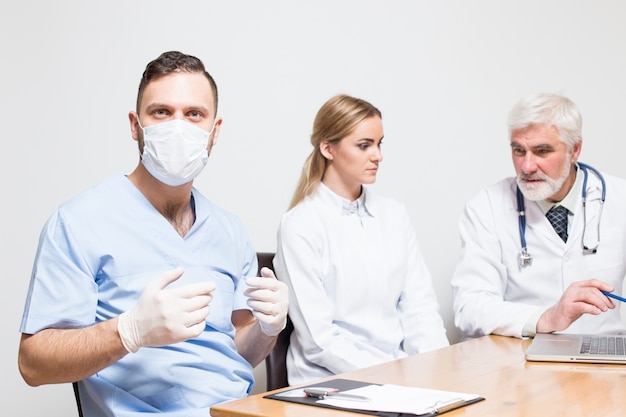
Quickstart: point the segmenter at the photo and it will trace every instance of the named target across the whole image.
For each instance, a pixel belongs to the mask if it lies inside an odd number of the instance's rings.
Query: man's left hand
[[[285,283],[277,280],[272,270],[265,267],[261,271],[262,277],[251,277],[246,279],[246,283],[249,288],[245,290],[245,294],[248,298],[247,305],[252,308],[252,313],[259,323],[262,332],[266,335],[272,337],[276,336],[286,327],[288,308],[288,289]]]

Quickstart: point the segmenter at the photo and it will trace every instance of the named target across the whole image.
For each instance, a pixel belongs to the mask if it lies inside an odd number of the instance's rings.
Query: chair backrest
[[[275,253],[271,252],[257,252],[258,266],[258,276],[260,276],[260,272],[263,267],[267,267],[273,270],[274,270],[273,265],[273,259],[275,255]]]
[[[269,391],[289,386],[288,385],[286,358],[290,341],[290,337],[293,330],[293,325],[288,316],[287,319],[287,324],[284,330],[278,335],[276,343],[269,355],[265,358],[266,372],[266,380],[267,390]]]
[[[77,405],[77,408],[79,417],[83,417],[82,407],[81,405],[79,391],[77,382],[73,382],[73,388]]]
[[[279,334],[275,345],[265,360],[266,372],[266,389],[270,391],[288,386],[286,362],[287,351],[290,341],[290,336],[293,330],[293,326],[288,316],[286,328]],[[276,254],[269,252],[258,252],[257,255],[259,267],[259,272],[262,267],[266,266],[273,270],[273,259]]]

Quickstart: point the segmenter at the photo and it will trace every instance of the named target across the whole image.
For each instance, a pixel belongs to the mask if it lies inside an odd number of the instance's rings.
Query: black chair
[[[72,383],[76,401],[77,405],[77,408],[79,417],[83,417],[82,407],[81,404],[80,399],[78,386],[77,382],[74,382]]]
[[[257,252],[258,266],[258,274],[256,275],[260,276],[260,272],[263,267],[267,267],[271,269],[272,271],[274,270],[273,263],[273,259],[275,255],[275,253],[271,252]]]
[[[290,336],[293,330],[293,325],[288,316],[286,328],[278,335],[276,343],[272,350],[265,360],[266,372],[266,389],[269,391],[289,386],[288,385],[287,377],[286,358],[287,352],[290,341]],[[262,267],[266,266],[273,270],[273,259],[276,254],[269,252],[258,252],[257,255],[259,267],[259,272]]]
[[[286,361],[287,351],[289,346],[291,334],[293,330],[293,325],[288,316],[287,319],[287,324],[284,330],[278,335],[276,343],[269,355],[265,358],[266,374],[266,380],[267,390],[269,391],[289,386],[288,385]]]

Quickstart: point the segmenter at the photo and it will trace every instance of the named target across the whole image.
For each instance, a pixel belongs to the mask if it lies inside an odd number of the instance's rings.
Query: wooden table
[[[524,351],[531,341],[499,336],[486,336],[445,348],[343,374],[339,377],[374,383],[403,385],[480,394],[486,400],[446,413],[446,417],[462,416],[466,417],[479,416],[525,416],[529,417],[562,416],[626,416],[626,365],[605,365],[525,362]],[[355,417],[359,414],[262,398],[267,392],[221,404],[210,408],[212,417]]]

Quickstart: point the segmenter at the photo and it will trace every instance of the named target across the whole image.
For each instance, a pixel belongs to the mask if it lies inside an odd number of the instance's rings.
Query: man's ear
[[[139,139],[139,133],[138,133],[140,129],[138,119],[139,121],[139,117],[138,114],[134,111],[130,111],[128,115],[129,120],[130,124],[131,135],[133,139],[133,140],[138,141]]]
[[[214,126],[212,134],[212,137],[211,148],[216,145],[219,135],[221,127],[223,120],[221,117],[216,117]]]
[[[572,147],[571,155],[571,159],[572,163],[575,163],[578,159],[579,156],[581,152],[582,146],[582,140],[580,141]]]
[[[322,141],[320,144],[320,151],[323,156],[327,159],[329,160],[333,160],[333,147],[331,143],[327,141]]]

